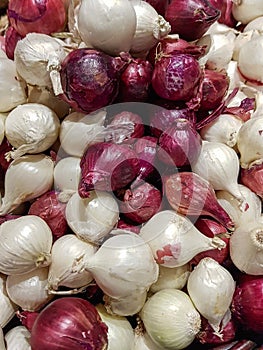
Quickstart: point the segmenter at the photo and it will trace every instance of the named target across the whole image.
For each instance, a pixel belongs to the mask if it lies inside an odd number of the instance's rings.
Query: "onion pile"
[[[195,350],[204,349],[261,350],[263,345],[263,175],[263,116],[262,3],[258,0],[121,0],[117,2],[112,0],[8,0],[0,3],[0,10],[7,22],[1,32],[0,45],[0,349],[5,350],[85,350]]]

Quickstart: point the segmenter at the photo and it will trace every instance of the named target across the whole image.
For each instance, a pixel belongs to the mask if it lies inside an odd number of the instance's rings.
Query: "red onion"
[[[201,232],[208,237],[212,238],[216,235],[221,234],[227,234],[227,231],[225,227],[224,226],[213,219],[200,217],[200,218],[197,219],[194,224],[197,229]]]
[[[0,225],[5,222],[11,220],[19,218],[21,215],[11,214],[5,214],[7,215],[0,216]]]
[[[150,92],[150,88],[153,71],[153,65],[148,61],[139,58],[137,59],[133,59],[128,65],[122,73],[120,77],[120,82],[118,100],[120,102],[144,102],[148,100]]]
[[[258,348],[255,349],[256,343],[250,340],[249,340],[243,339],[245,340],[241,340],[237,342],[234,346],[229,349],[231,350],[258,350]]]
[[[198,133],[189,121],[185,119],[176,119],[170,127],[166,128],[164,132],[160,135],[159,139],[159,143],[158,158],[163,162],[168,165],[179,167],[183,167],[189,165],[197,159],[200,153],[202,141],[200,136]]]
[[[9,166],[10,162],[9,163],[6,159],[6,153],[12,151],[12,147],[10,143],[9,142],[5,136],[1,144],[0,145],[0,165],[3,171],[5,172]]]
[[[186,107],[182,108],[174,109],[169,110],[161,107],[157,107],[155,111],[150,118],[150,126],[151,132],[155,137],[159,137],[165,130],[169,126],[170,126],[178,119],[187,119],[194,127],[196,120],[196,116],[195,112]]]
[[[204,76],[202,82],[202,95],[199,109],[208,111],[217,108],[220,104],[225,96],[228,90],[229,84],[229,78],[226,71],[222,71],[218,72],[213,70],[205,69],[204,72]]]
[[[71,51],[62,62],[60,74],[63,91],[64,93],[59,96],[68,103],[72,107],[78,111],[83,112],[91,112],[108,105],[112,103],[118,94],[120,69],[123,67],[119,66],[120,58],[115,58],[95,49],[84,48]]]
[[[147,59],[154,65],[156,60],[161,56],[164,55],[169,55],[177,53],[180,53],[189,54],[193,56],[197,59],[198,59],[204,55],[205,55],[206,51],[206,46],[201,46],[191,43],[187,42],[187,41],[172,35],[169,35],[163,39],[152,48],[149,52],[147,56]]]
[[[240,183],[241,183],[246,186],[260,197],[263,199],[263,163],[259,164],[256,164],[251,167],[247,169],[241,169],[240,176]]]
[[[103,142],[89,146],[81,159],[80,165],[81,169],[81,178],[78,191],[80,196],[84,198],[89,197],[89,191],[96,189],[96,190],[107,191],[114,191],[125,187],[135,179],[139,172],[139,160],[136,153],[127,145],[123,144],[119,145],[111,143]]]
[[[63,203],[58,200],[58,193],[54,191],[49,191],[36,199],[30,206],[28,214],[35,215],[40,217],[47,223],[51,230],[53,235],[53,238],[56,239],[65,234],[68,228],[66,219],[65,214],[66,203]]]
[[[171,33],[179,34],[180,38],[188,41],[192,41],[200,38],[208,29],[220,16],[220,11],[216,8],[207,0],[171,0],[166,10],[165,14],[165,18],[171,25]]]
[[[161,15],[164,16],[166,8],[167,8],[169,1],[170,0],[144,0],[147,2]]]
[[[219,250],[220,249],[215,249],[199,253],[190,261],[191,266],[196,266],[203,258],[208,257],[212,258],[218,262],[220,264],[222,264],[229,256],[229,238],[221,237],[221,238],[226,244],[227,245],[223,248]]]
[[[35,321],[39,314],[39,312],[21,311],[22,312],[18,311],[17,310],[16,315],[19,319],[20,320],[22,325],[24,326],[31,332]]]
[[[163,56],[155,63],[152,79],[152,86],[157,95],[168,100],[179,101],[189,101],[195,97],[196,97],[202,77],[202,70],[197,60],[192,55],[179,53],[181,54],[174,54],[167,57]]]
[[[83,299],[74,297],[63,297],[48,304],[40,313],[36,319],[32,329],[30,342],[31,344],[32,350],[86,350],[102,350],[107,348],[107,327],[102,321],[95,307],[89,302]]]
[[[215,192],[210,183],[198,175],[192,172],[181,172],[168,176],[165,178],[165,191],[167,199],[172,208],[183,215],[193,216],[197,216],[203,215],[212,217],[228,229],[233,230],[234,224],[227,213],[218,202],[216,197]]]
[[[210,344],[208,345],[220,344],[228,342],[234,340],[236,333],[236,326],[232,318],[223,328],[222,328],[220,332],[220,336],[217,335],[206,319],[202,316],[201,323],[201,329],[199,333],[197,334],[197,338],[201,344]]]
[[[7,57],[13,60],[14,60],[14,52],[17,42],[22,39],[22,36],[11,26],[9,26],[6,31],[5,34],[5,49]]]
[[[130,134],[128,142],[129,141],[134,141],[139,138],[143,136],[144,132],[144,127],[142,119],[138,114],[131,112],[127,111],[123,111],[115,115],[111,121],[109,125],[119,127],[120,124],[126,124],[132,123],[134,128],[134,131]]]
[[[261,334],[263,333],[263,275],[259,276],[244,275],[237,285],[233,298],[231,309],[233,315],[242,326],[244,329],[252,331]]]
[[[124,195],[123,202],[120,202],[120,209],[121,213],[129,219],[139,224],[143,223],[147,221],[155,214],[161,209],[162,199],[162,195],[160,191],[153,186],[146,182],[133,189],[127,189]]]
[[[213,6],[219,10],[220,10],[221,13],[219,19],[218,17],[218,22],[226,25],[230,27],[234,27],[237,25],[237,21],[234,18],[232,12],[233,1],[231,0],[209,0],[212,6]]]
[[[138,225],[134,223],[130,223],[127,219],[127,218],[123,219],[119,219],[117,224],[117,228],[130,231],[135,233],[138,234],[139,234],[141,226]]]
[[[24,37],[27,33],[34,32],[46,34],[50,34],[56,32],[62,31],[66,25],[66,21],[67,15],[65,6],[63,0],[9,0],[8,10],[7,13],[10,24],[20,35]]]
[[[224,109],[224,113],[227,114],[231,114],[236,117],[239,118],[245,122],[245,121],[249,120],[251,116],[251,111],[252,113],[255,109],[255,99],[253,98],[246,98],[242,100],[239,106],[227,107]]]

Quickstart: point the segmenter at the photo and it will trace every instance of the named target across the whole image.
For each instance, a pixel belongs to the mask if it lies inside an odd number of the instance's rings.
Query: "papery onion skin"
[[[48,191],[36,199],[31,205],[29,209],[28,214],[35,215],[40,217],[47,223],[51,230],[53,235],[53,239],[56,239],[63,235],[67,232],[68,227],[67,222],[65,217],[65,213],[66,203],[63,203],[58,200],[58,192],[54,191]]]
[[[81,169],[81,177],[78,190],[80,197],[85,198],[89,196],[89,191],[96,189],[96,190],[107,191],[114,191],[128,185],[139,173],[139,160],[135,152],[126,145],[120,145],[104,142],[90,146],[86,151],[81,159],[80,165]]]
[[[188,54],[183,54],[174,54],[168,57],[163,56],[155,63],[152,79],[152,86],[157,95],[163,98],[174,101],[189,101],[197,95],[202,75],[202,70],[197,60],[192,56]]]
[[[136,223],[140,224],[145,222],[148,220],[161,209],[162,205],[162,195],[160,191],[153,186],[146,182],[133,189],[126,189],[123,200],[120,204],[120,210],[123,214],[125,216]]]
[[[238,282],[233,298],[231,308],[233,316],[235,317],[245,330],[248,330],[262,334],[263,330],[263,316],[262,318],[263,310],[263,275],[256,276],[246,275],[244,274],[243,278]]]
[[[130,231],[137,234],[140,232],[140,226],[134,223],[128,222],[126,218],[124,219],[119,219],[117,225],[117,227],[118,229]]]
[[[20,35],[24,36],[28,33],[33,32],[37,32],[45,34],[50,34],[54,32],[58,32],[63,30],[65,26],[66,22],[66,11],[63,0],[46,0],[42,1],[32,0],[9,0],[7,15],[11,26],[13,26]]]
[[[119,102],[145,102],[149,99],[151,82],[153,71],[153,66],[149,61],[137,58],[137,59],[132,60],[121,74],[120,78],[119,93],[117,98]]]
[[[177,33],[183,39],[188,41],[192,41],[200,38],[208,29],[220,16],[220,12],[216,7],[212,6],[210,2],[206,0],[172,0],[168,6],[165,13],[165,19],[170,23],[172,28],[171,33]]]
[[[237,24],[237,20],[235,20],[233,15],[232,12],[233,1],[231,0],[209,0],[211,4],[221,12],[219,19],[218,17],[218,22],[226,25],[230,27],[235,27]]]
[[[127,111],[123,111],[115,115],[111,121],[109,125],[118,127],[121,124],[126,124],[132,123],[134,128],[134,131],[130,134],[129,138],[130,140],[128,141],[134,141],[131,139],[137,140],[135,139],[140,139],[144,134],[144,128],[143,121],[140,115],[137,114],[132,112]]]
[[[158,142],[159,146],[158,153],[158,159],[164,163],[171,166],[182,167],[190,165],[197,160],[201,151],[202,144],[202,140],[199,134],[188,120],[179,118],[174,121],[173,125],[166,128],[160,136]]]
[[[241,169],[240,177],[240,181],[243,185],[247,186],[250,190],[257,194],[260,198],[263,198],[263,163],[259,164],[256,164],[251,167],[247,169]]]
[[[107,328],[106,324],[102,322],[100,317],[95,307],[89,302],[83,299],[74,297],[64,297],[54,301],[49,304],[41,311],[36,319],[32,328],[30,344],[33,350],[69,350],[67,349],[76,350],[84,349],[95,350],[103,350],[107,348]]]
[[[17,42],[23,38],[12,26],[9,26],[6,31],[5,36],[5,51],[7,55],[7,57],[13,60],[14,60],[14,53]]]
[[[114,64],[114,58],[100,51],[87,48],[72,50],[66,57],[62,63],[60,72],[62,88],[64,93],[59,96],[73,108],[80,112],[92,112],[97,110],[112,103],[118,94],[119,82],[119,73]]]

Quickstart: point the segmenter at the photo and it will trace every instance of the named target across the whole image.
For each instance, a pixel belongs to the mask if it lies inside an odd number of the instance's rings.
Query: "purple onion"
[[[5,48],[6,54],[8,58],[14,60],[14,53],[16,46],[17,42],[23,38],[12,26],[9,26],[5,34]]]
[[[173,125],[166,128],[164,132],[160,135],[159,139],[159,143],[158,158],[164,163],[168,165],[179,167],[184,167],[190,165],[197,159],[200,153],[201,149],[202,140],[199,134],[188,120],[184,119],[176,119]]]
[[[137,234],[139,234],[141,228],[142,227],[134,223],[132,223],[126,218],[123,219],[119,219],[117,224],[117,228],[133,232]]]
[[[165,12],[166,9],[169,3],[169,0],[146,0],[146,2],[148,2],[158,13],[159,14],[163,16],[164,16]]]
[[[165,99],[176,101],[189,101],[197,95],[201,81],[202,75],[202,70],[197,60],[192,55],[179,53],[181,54],[173,54],[167,57],[165,56],[161,57],[156,63],[154,68],[152,80],[152,86],[157,95]]]
[[[63,91],[64,93],[59,96],[68,103],[72,107],[78,111],[86,113],[87,111],[89,113],[111,104],[115,99],[118,93],[119,85],[119,77],[120,73],[118,65],[115,63],[121,58],[115,58],[95,49],[84,48],[71,51],[62,62],[60,74]]]
[[[126,190],[123,200],[120,204],[120,210],[123,215],[134,222],[139,224],[143,223],[147,221],[155,214],[161,209],[162,201],[162,196],[161,192],[152,185],[146,182],[145,182],[132,190],[130,189]]]
[[[120,78],[120,82],[118,100],[121,102],[143,102],[147,101],[149,97],[151,81],[153,72],[153,68],[152,64],[148,61],[141,59],[133,59],[128,65],[122,73]]]
[[[138,157],[134,150],[131,149],[128,145],[122,144],[117,144],[105,142],[101,142],[88,147],[81,159],[80,165],[81,169],[81,177],[78,190],[79,194],[83,199],[89,196],[89,191],[96,189],[96,190],[107,191],[115,191],[123,188],[133,181],[139,173],[140,166]]]
[[[171,25],[171,34],[174,33],[178,34],[182,39],[189,41],[193,41],[199,39],[208,29],[220,16],[220,11],[216,8],[207,0],[171,0],[166,10],[165,14],[165,18]]]

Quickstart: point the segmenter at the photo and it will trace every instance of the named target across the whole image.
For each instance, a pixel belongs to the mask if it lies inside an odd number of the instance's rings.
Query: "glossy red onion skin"
[[[149,100],[151,81],[153,72],[153,68],[152,64],[148,61],[139,58],[132,60],[121,74],[120,78],[119,93],[117,98],[118,102],[145,102]]]
[[[224,109],[224,113],[226,114],[230,114],[240,119],[245,122],[246,121],[250,119],[251,117],[252,112],[254,111],[256,106],[255,103],[255,99],[253,98],[246,98],[242,100],[239,106],[233,106],[227,107]]]
[[[127,111],[123,111],[115,115],[109,124],[110,126],[114,125],[118,127],[120,124],[133,123],[134,127],[134,129],[133,133],[129,136],[129,140],[131,141],[135,141],[140,138],[144,135],[144,126],[142,118],[137,114],[132,112]]]
[[[22,39],[22,36],[11,26],[9,26],[6,31],[5,36],[5,51],[8,58],[14,60],[14,53],[16,46],[17,42]]]
[[[213,219],[200,217],[195,221],[194,226],[201,232],[208,237],[212,238],[216,235],[221,234],[227,234],[228,232],[224,226]]]
[[[226,72],[219,72],[205,68],[204,72],[204,76],[202,82],[202,87],[201,89],[202,93],[202,97],[201,97],[199,110],[204,110],[208,111],[217,108],[223,100],[228,90],[229,84],[229,78]]]
[[[201,151],[201,147],[202,141],[200,136],[189,121],[185,119],[176,119],[174,123],[163,132],[160,136],[158,141],[159,145],[158,154],[158,159],[164,163],[171,166],[175,166],[179,168],[184,167],[189,165],[197,159]]]
[[[67,232],[68,228],[67,222],[65,217],[65,213],[66,203],[63,203],[58,200],[58,192],[54,191],[49,191],[36,199],[31,205],[28,212],[29,215],[35,215],[40,217],[47,223],[51,230],[53,235],[53,239],[55,240],[63,235]]]
[[[255,276],[245,275],[238,283],[234,294],[231,307],[232,313],[242,327],[247,330],[261,334],[263,333],[263,275]]]
[[[87,350],[99,350],[106,349],[108,340],[107,339],[107,327],[102,321],[95,307],[89,302],[83,299],[75,297],[63,297],[52,302],[44,308],[36,319],[32,329],[30,343],[33,350]]]
[[[155,64],[152,79],[152,86],[157,95],[162,98],[174,101],[183,101],[188,102],[197,95],[202,76],[202,70],[197,60],[192,56],[187,54],[183,54],[174,54],[169,57],[162,56]]]
[[[19,319],[20,320],[22,325],[24,326],[31,332],[35,321],[39,314],[39,312],[22,311],[18,311],[16,314],[16,315]]]
[[[0,145],[0,165],[3,172],[5,173],[10,164],[11,163],[7,161],[6,158],[5,154],[11,151],[12,151],[12,147],[10,143],[9,142],[5,136],[1,144]]]
[[[141,226],[140,226],[135,223],[131,223],[124,219],[119,219],[117,224],[117,228],[120,229],[127,230],[137,234],[139,234]]]
[[[248,169],[241,169],[240,178],[240,183],[246,186],[261,198],[263,199],[263,163],[259,164],[257,164]]]
[[[160,135],[164,132],[167,127],[172,125],[177,119],[186,119],[191,122],[193,126],[195,125],[196,121],[196,116],[195,112],[187,108],[188,107],[183,108],[173,109],[169,110],[164,108],[159,108],[157,107],[155,112],[150,118],[150,126],[151,134],[155,136],[156,137],[160,137]]]
[[[9,0],[8,10],[7,13],[10,24],[23,38],[27,34],[33,32],[46,34],[50,34],[56,32],[60,32],[65,28],[67,15],[65,7],[63,0],[43,0],[39,1],[35,0]]]
[[[131,190],[129,189],[125,192],[123,200],[120,204],[120,212],[126,217],[136,223],[139,224],[145,223],[147,221],[155,214],[161,209],[162,201],[162,195],[160,191],[153,186],[146,182]]]
[[[192,172],[180,172],[166,177],[165,182],[165,191],[167,199],[172,208],[182,215],[198,217],[202,215],[212,217],[228,229],[233,230],[234,225],[228,214],[226,212],[220,205],[217,200],[214,190],[210,184],[198,175]]]
[[[183,39],[187,41],[193,41],[199,39],[208,29],[220,16],[220,11],[211,5],[208,0],[171,0],[166,10],[165,14],[165,18],[171,25],[171,34],[175,33],[179,35]]]
[[[221,13],[219,19],[218,17],[218,22],[226,25],[230,27],[234,27],[237,25],[237,21],[234,18],[232,12],[233,1],[231,0],[209,0],[212,6],[213,6],[219,10],[220,10]]]
[[[229,238],[227,238],[221,237],[221,241],[222,239],[226,244],[227,245],[223,248],[219,250],[220,249],[214,249],[204,252],[202,252],[198,254],[190,261],[190,265],[192,266],[196,266],[203,258],[208,257],[212,258],[220,264],[223,264],[229,256]]]
[[[229,342],[235,339],[236,332],[236,328],[237,328],[232,318],[220,332],[222,336],[223,337],[220,337],[214,333],[214,331],[208,322],[203,316],[201,319],[201,329],[197,336],[198,341],[202,344],[206,344],[213,345],[225,343]]]
[[[163,16],[164,16],[165,12],[166,9],[169,3],[169,0],[146,0],[146,2],[148,2],[158,13],[159,14]]]
[[[81,159],[80,165],[81,169],[81,177],[78,189],[79,195],[83,198],[87,198],[89,195],[89,191],[93,190],[110,191],[115,191],[125,187],[135,179],[139,172],[139,160],[135,152],[127,145],[117,145],[112,143],[102,142],[89,147],[84,154]]]
[[[112,103],[117,96],[119,87],[119,73],[115,65],[114,58],[100,51],[87,48],[72,50],[66,57],[62,63],[60,72],[63,94],[59,95],[62,99],[79,112],[89,113],[95,111]]]

